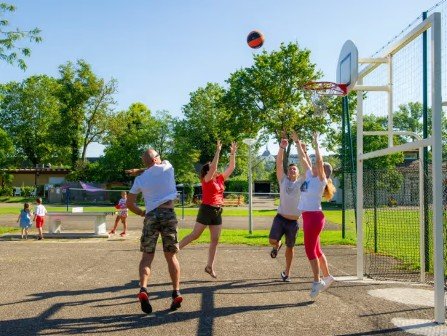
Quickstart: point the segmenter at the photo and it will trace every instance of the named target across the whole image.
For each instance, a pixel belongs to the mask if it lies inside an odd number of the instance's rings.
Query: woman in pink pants
[[[322,197],[328,200],[332,198],[335,192],[335,188],[330,177],[332,173],[332,168],[330,164],[323,162],[318,143],[318,137],[315,132],[313,136],[313,144],[315,151],[316,161],[313,167],[306,158],[301,142],[296,133],[292,133],[292,138],[295,142],[305,173],[305,180],[301,186],[301,193],[298,208],[302,213],[305,251],[311,266],[314,278],[310,294],[311,298],[316,298],[320,292],[328,288],[334,280],[334,276],[330,275],[327,260],[321,249],[320,242],[320,234],[323,229],[325,221],[324,213],[322,212],[321,201]],[[324,277],[320,279],[320,269]]]

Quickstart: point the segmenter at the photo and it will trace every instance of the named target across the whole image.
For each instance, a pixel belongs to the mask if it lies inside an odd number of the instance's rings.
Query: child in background
[[[42,240],[43,238],[43,227],[45,219],[45,214],[46,216],[47,211],[43,204],[42,203],[42,199],[37,197],[36,201],[37,205],[35,211],[33,220],[36,224],[36,228],[38,229],[38,240]]]
[[[20,212],[19,216],[17,220],[17,223],[19,223],[22,230],[21,235],[22,240],[23,238],[27,239],[28,235],[28,230],[31,226],[31,215],[30,207],[29,203],[25,203],[23,208]]]
[[[113,229],[108,233],[111,234],[115,234],[120,219],[123,224],[123,232],[119,234],[122,237],[126,236],[127,230],[127,221],[128,211],[126,203],[127,201],[127,192],[123,191],[121,193],[121,198],[116,206],[117,209],[119,210],[116,218],[115,221]]]

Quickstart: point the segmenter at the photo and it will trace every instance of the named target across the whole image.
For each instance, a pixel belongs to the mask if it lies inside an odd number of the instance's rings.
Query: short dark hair
[[[204,179],[204,178],[208,172],[209,171],[211,162],[208,162],[204,164],[201,169],[200,174],[200,178],[201,180]]]
[[[287,166],[289,167],[293,166],[297,167],[298,166],[294,163],[292,163]]]

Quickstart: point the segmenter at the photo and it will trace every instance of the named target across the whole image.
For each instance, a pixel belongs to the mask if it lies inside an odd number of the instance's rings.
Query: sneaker
[[[276,258],[278,254],[278,253],[282,246],[282,242],[280,241],[278,248],[274,248],[272,249],[270,254],[271,258]]]
[[[312,289],[311,287],[310,297],[313,299],[317,297],[320,292],[321,292],[325,285],[324,281],[322,280],[318,281],[320,282],[315,282],[315,280],[312,284]]]
[[[291,281],[290,277],[285,274],[285,272],[281,272],[281,277],[283,282],[291,282]]]
[[[174,311],[180,308],[182,303],[183,299],[181,295],[178,296],[172,299],[172,302],[170,308],[171,311]]]
[[[152,307],[149,301],[149,297],[147,292],[143,290],[141,290],[138,295],[138,299],[139,299],[141,305],[141,309],[144,313],[148,314],[152,313]]]
[[[335,281],[335,278],[331,275],[326,276],[328,277],[323,277],[323,279],[322,279],[325,283],[325,285],[322,290],[323,291],[324,291],[328,288],[329,288],[331,284]]]

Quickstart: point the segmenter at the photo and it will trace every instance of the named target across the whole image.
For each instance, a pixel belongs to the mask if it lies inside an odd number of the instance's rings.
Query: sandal
[[[216,278],[217,278],[216,274],[213,271],[211,267],[207,266],[205,268],[205,272],[209,274],[211,277]]]
[[[279,244],[278,248],[273,248],[270,254],[271,258],[276,258],[278,253],[282,246],[282,242],[280,240],[280,246]]]

